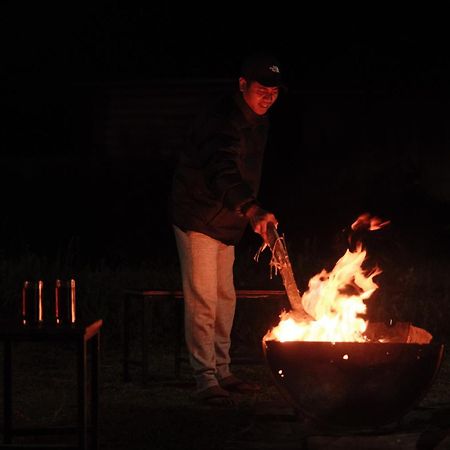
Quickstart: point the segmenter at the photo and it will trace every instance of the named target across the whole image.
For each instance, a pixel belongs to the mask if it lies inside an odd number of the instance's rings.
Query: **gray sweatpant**
[[[202,390],[217,384],[219,379],[230,375],[230,336],[234,317],[236,302],[236,296],[233,277],[233,267],[235,255],[235,246],[224,244],[202,233],[191,231],[184,232],[174,225],[176,240],[180,262],[185,306],[185,337],[191,365],[193,369],[198,391]]]

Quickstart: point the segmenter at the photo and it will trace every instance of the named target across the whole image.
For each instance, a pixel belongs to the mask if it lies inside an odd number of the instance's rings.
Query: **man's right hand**
[[[261,235],[265,243],[268,243],[267,230],[267,223],[273,223],[277,228],[278,222],[274,214],[263,209],[256,204],[252,204],[245,214],[249,218],[251,226],[254,232]]]

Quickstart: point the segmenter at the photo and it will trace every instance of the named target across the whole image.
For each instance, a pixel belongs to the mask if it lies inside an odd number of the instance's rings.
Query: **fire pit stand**
[[[441,365],[444,349],[443,344],[435,343],[424,344],[365,342],[314,342],[298,341],[284,342],[268,340],[263,343],[263,349],[267,362],[276,384],[282,394],[299,410],[307,417],[332,427],[354,429],[372,429],[388,426],[397,422],[423,397],[431,385]],[[400,324],[399,329],[406,329]]]

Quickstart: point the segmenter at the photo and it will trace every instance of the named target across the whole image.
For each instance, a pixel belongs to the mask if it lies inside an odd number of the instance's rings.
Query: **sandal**
[[[255,383],[249,382],[244,381],[233,375],[230,375],[220,380],[221,387],[227,391],[232,392],[243,394],[249,394],[256,393],[261,391],[261,386]]]
[[[196,395],[197,398],[201,403],[213,406],[224,406],[222,407],[230,406],[234,406],[234,402],[230,395],[228,391],[224,390],[221,386],[215,385],[200,391]]]

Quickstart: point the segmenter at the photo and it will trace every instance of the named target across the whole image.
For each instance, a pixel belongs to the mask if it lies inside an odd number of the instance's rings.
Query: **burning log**
[[[275,227],[272,223],[268,223],[267,232],[269,242],[269,246],[272,252],[272,263],[276,270],[280,272],[292,310],[291,314],[292,314],[296,321],[300,322],[313,320],[312,318],[305,310],[302,304],[302,300],[295,280],[284,239],[280,237]]]

